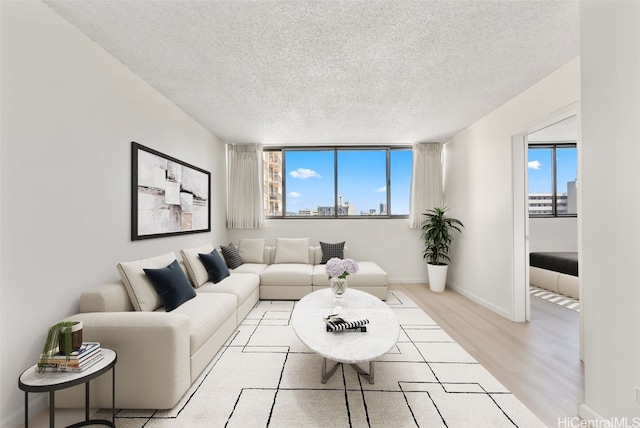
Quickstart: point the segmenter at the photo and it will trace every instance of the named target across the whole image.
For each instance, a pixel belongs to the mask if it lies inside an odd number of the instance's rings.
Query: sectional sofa
[[[330,286],[322,259],[336,255],[323,253],[323,246],[310,247],[308,239],[277,239],[275,246],[266,246],[263,239],[241,239],[236,249],[242,264],[229,269],[226,257],[223,269],[229,274],[215,283],[210,280],[212,273],[203,262],[206,254],[214,257],[228,247],[215,248],[210,244],[180,251],[180,262],[174,252],[142,260],[120,263],[118,268],[122,281],[98,286],[83,293],[80,299],[80,312],[65,319],[83,321],[84,341],[99,341],[103,346],[116,350],[119,359],[116,368],[116,407],[134,409],[171,409],[177,403],[260,299],[297,300],[313,291]],[[358,261],[359,272],[348,277],[349,287],[366,291],[382,299],[386,298],[388,281],[386,272],[373,261]],[[91,407],[111,407],[111,389],[110,376],[104,376],[92,382]],[[56,404],[60,407],[83,407],[84,389],[76,387],[57,393]],[[149,279],[158,272],[168,274],[172,281],[169,294]],[[342,247],[342,258],[349,257],[348,247]],[[178,304],[172,300],[179,293],[184,294]]]

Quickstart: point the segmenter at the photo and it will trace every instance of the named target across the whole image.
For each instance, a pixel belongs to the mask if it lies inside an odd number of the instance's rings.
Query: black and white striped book
[[[327,331],[332,332],[355,331],[366,332],[366,326],[369,322],[369,319],[363,319],[347,321],[342,318],[335,315],[330,315],[322,319],[326,322]]]

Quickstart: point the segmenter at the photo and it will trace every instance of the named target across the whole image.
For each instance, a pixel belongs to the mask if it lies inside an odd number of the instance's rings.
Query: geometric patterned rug
[[[298,340],[290,325],[291,313],[296,301],[260,301],[177,405],[172,410],[118,410],[116,416],[116,426],[120,428],[238,427],[411,427],[543,427],[542,422],[448,335],[403,292],[391,291],[386,301],[395,313],[401,326],[400,339],[396,346],[376,362],[375,384],[371,385],[349,366],[343,366],[324,384],[320,383],[321,357],[310,350]],[[94,417],[110,418],[110,414],[100,410]]]
[[[555,304],[575,311],[580,313],[580,301],[576,299],[563,295],[541,288],[531,285],[530,286],[530,295],[540,298]]]

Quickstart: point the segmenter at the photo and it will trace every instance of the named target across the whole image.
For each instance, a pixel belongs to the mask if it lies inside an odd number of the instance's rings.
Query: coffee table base
[[[326,384],[327,380],[334,374],[337,369],[342,363],[335,363],[333,367],[327,372],[327,358],[323,357],[322,359],[321,376],[321,380],[322,384]],[[365,371],[356,364],[351,364],[351,365],[357,373],[363,376],[370,384],[374,384],[374,361],[369,361],[369,371],[367,372]]]

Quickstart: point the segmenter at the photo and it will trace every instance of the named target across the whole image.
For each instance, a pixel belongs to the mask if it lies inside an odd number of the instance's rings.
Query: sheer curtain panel
[[[439,143],[418,143],[413,145],[413,169],[411,186],[410,209],[409,221],[411,229],[417,229],[421,228],[424,218],[423,213],[432,208],[442,206],[443,202],[442,152],[442,145]]]
[[[262,167],[261,163],[262,153],[262,146],[258,144],[229,144],[227,148],[227,170],[228,182],[227,205],[227,227],[231,229],[254,229],[262,227],[264,221],[262,187]]]

